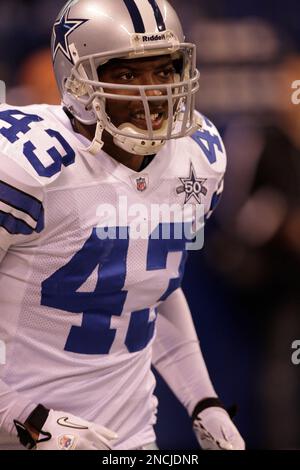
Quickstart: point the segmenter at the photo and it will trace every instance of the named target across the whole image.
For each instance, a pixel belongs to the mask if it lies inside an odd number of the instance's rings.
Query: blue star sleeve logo
[[[190,173],[189,177],[185,178],[179,178],[182,184],[181,186],[176,189],[177,195],[185,193],[185,200],[184,204],[194,197],[199,204],[201,204],[201,194],[205,196],[207,195],[207,189],[204,185],[207,180],[202,178],[197,178],[195,170],[191,162],[190,169]]]
[[[90,20],[86,19],[68,19],[70,8],[63,12],[61,18],[55,22],[53,30],[54,35],[53,52],[53,57],[55,58],[58,51],[59,50],[63,51],[62,52],[71,63],[74,63],[70,52],[68,39],[71,34],[79,27],[86,22]]]

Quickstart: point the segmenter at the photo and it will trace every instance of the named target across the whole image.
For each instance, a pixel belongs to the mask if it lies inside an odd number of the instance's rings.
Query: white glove
[[[116,433],[100,425],[86,421],[71,414],[63,412],[50,410],[48,417],[44,424],[35,448],[37,450],[110,450],[112,445],[110,442],[118,437]]]
[[[200,412],[193,421],[193,429],[200,445],[203,450],[245,450],[245,443],[226,411],[222,408],[218,407],[209,407]]]

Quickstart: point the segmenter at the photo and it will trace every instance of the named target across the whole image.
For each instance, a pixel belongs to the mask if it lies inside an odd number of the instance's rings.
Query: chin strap
[[[166,140],[148,140],[148,133],[130,123],[124,123],[119,126],[119,130],[133,136],[124,136],[117,133],[113,134],[114,144],[121,148],[129,153],[146,156],[156,154],[165,144]],[[153,133],[165,134],[167,126],[167,121],[165,121],[162,128],[158,131]],[[145,139],[141,138],[139,134],[145,134]]]
[[[125,137],[120,138],[120,136],[116,136],[114,139],[114,143],[115,145],[129,153],[138,155],[147,156],[155,154],[165,145],[165,141],[156,141],[155,143],[150,141],[146,141],[139,140],[135,138]]]
[[[136,136],[144,132],[130,123],[121,124],[118,129],[133,136],[125,136],[118,134],[118,130],[112,130],[108,125],[108,121],[102,116],[105,116],[104,103],[94,99],[93,107],[97,120],[95,135],[92,144],[82,150],[90,153],[95,156],[100,152],[104,144],[102,137],[104,130],[105,130],[112,135],[114,144],[123,150],[129,153],[146,156],[156,154],[164,145],[166,141],[164,140],[152,140],[146,139],[147,135],[145,131],[145,139]],[[165,121],[162,128],[157,132],[162,134],[166,131],[167,125],[167,121]]]
[[[95,135],[93,140],[90,146],[84,149],[84,150],[89,152],[90,153],[95,156],[96,155],[100,152],[104,144],[104,141],[102,140],[102,136],[104,129],[104,127],[102,121],[98,121],[96,128]]]
[[[104,143],[102,139],[102,135],[104,130],[104,126],[102,120],[99,120],[96,125],[95,135],[93,140],[89,146],[84,148],[81,148],[81,150],[86,151],[92,154],[93,155],[95,155],[100,152],[104,144]],[[65,107],[63,109],[66,114],[71,122],[73,129],[76,133],[80,133],[80,132],[77,128],[76,121],[73,115],[68,109],[69,108]]]

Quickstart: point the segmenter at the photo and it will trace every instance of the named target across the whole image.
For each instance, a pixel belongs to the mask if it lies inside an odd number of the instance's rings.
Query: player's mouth
[[[145,113],[143,112],[137,112],[131,115],[131,122],[137,127],[141,129],[146,130],[148,129],[146,119]],[[151,120],[152,128],[154,131],[160,129],[165,119],[165,112],[163,111],[157,112],[159,111],[151,113]]]

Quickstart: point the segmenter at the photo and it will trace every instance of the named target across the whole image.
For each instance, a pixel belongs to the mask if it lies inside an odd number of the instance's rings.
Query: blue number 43
[[[65,345],[66,351],[82,354],[109,354],[116,335],[116,329],[110,328],[112,316],[121,316],[127,296],[127,292],[124,288],[126,277],[127,256],[129,245],[129,229],[125,228],[126,237],[118,237],[119,231],[124,232],[124,228],[116,228],[117,239],[100,239],[97,235],[97,229],[93,229],[92,233],[79,252],[75,254],[71,260],[42,283],[42,291],[41,304],[68,312],[83,314],[81,327],[72,326]],[[150,236],[148,244],[147,264],[145,271],[166,269],[168,253],[173,252],[182,252],[182,256],[178,271],[178,277],[170,279],[167,291],[156,301],[163,301],[176,289],[180,286],[186,257],[185,248],[186,239],[176,239],[172,236],[168,239],[155,239]],[[144,349],[153,337],[155,320],[150,321],[150,308],[131,312],[125,343],[127,350],[131,353]],[[93,292],[78,292],[78,290],[94,271],[98,269],[98,277],[96,287]],[[172,234],[176,233],[176,224],[173,224]],[[159,225],[160,231],[163,225]]]
[[[46,129],[43,127],[37,127],[41,131],[39,136],[42,141],[46,133],[53,141],[54,145],[46,151],[51,158],[53,163],[46,167],[42,164],[42,153],[41,149],[37,149],[33,143],[29,140],[23,144],[23,154],[35,170],[38,175],[49,178],[60,172],[62,165],[66,167],[74,163],[75,161],[75,153],[74,151],[65,139],[58,131],[51,129]],[[0,119],[10,125],[9,126],[0,128],[0,135],[4,136],[12,145],[20,139],[20,134],[26,135],[31,129],[30,125],[34,123],[42,122],[44,119],[36,115],[25,113],[17,109],[10,109],[0,112]],[[64,154],[61,154],[56,146],[58,142],[64,150]]]

